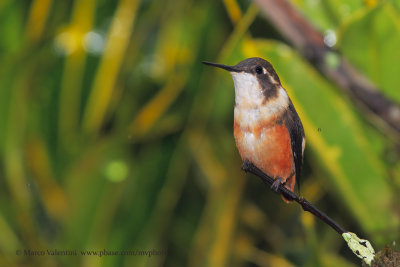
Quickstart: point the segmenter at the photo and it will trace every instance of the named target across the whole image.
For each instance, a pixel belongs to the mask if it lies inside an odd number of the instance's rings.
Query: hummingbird
[[[243,161],[248,160],[274,180],[270,188],[276,192],[281,184],[291,191],[295,192],[295,184],[299,181],[305,145],[305,137],[302,123],[289,96],[283,87],[277,74],[272,65],[266,60],[256,57],[244,60],[233,66],[207,62],[202,63],[229,71],[233,78],[235,90],[234,123],[234,136],[237,148]],[[281,196],[286,201],[290,201]]]

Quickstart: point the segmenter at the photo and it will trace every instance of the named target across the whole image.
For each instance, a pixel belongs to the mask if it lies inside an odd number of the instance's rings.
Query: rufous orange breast
[[[281,178],[287,188],[294,192],[295,184],[295,167],[291,145],[291,139],[287,128],[284,123],[275,118],[274,117],[273,121],[256,123],[254,126],[249,126],[248,122],[241,122],[235,119],[234,128],[234,134],[237,147],[243,161],[247,159],[269,176],[273,178]]]

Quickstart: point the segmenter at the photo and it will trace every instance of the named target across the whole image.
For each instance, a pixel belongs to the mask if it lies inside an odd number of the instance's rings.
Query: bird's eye
[[[258,74],[262,74],[263,72],[263,68],[261,66],[257,66],[255,69],[256,73]]]

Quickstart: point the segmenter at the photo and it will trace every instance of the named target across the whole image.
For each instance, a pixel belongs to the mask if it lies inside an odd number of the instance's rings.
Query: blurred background
[[[2,0],[0,7],[0,266],[346,266],[360,266],[360,262],[348,249],[339,235],[295,204],[286,204],[256,177],[241,172],[241,160],[234,144],[233,131],[234,89],[230,75],[223,71],[201,65],[202,60],[232,64],[253,56],[263,57],[272,63],[293,101],[305,127],[307,142],[300,193],[348,230],[370,240],[376,250],[399,242],[400,194],[399,133],[386,131],[354,104],[348,95],[322,74],[293,47],[252,1],[244,0],[205,1],[171,0],[90,0],[62,1],[42,0],[22,1]],[[325,43],[339,52],[393,101],[400,103],[400,6],[398,1],[356,0],[291,0],[292,4],[324,35]],[[110,251],[149,250],[167,251],[167,255],[151,256],[82,256],[79,250],[104,250]],[[47,250],[77,250],[76,256],[24,256],[24,250]]]

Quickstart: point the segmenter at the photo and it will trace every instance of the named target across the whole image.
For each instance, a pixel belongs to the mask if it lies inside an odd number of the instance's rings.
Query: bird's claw
[[[279,189],[279,187],[282,183],[283,179],[281,178],[276,178],[273,183],[272,182],[271,188],[274,192],[278,193]]]
[[[250,161],[246,159],[243,163],[241,169],[246,172],[249,172],[247,171],[251,168],[250,167],[251,162]]]

